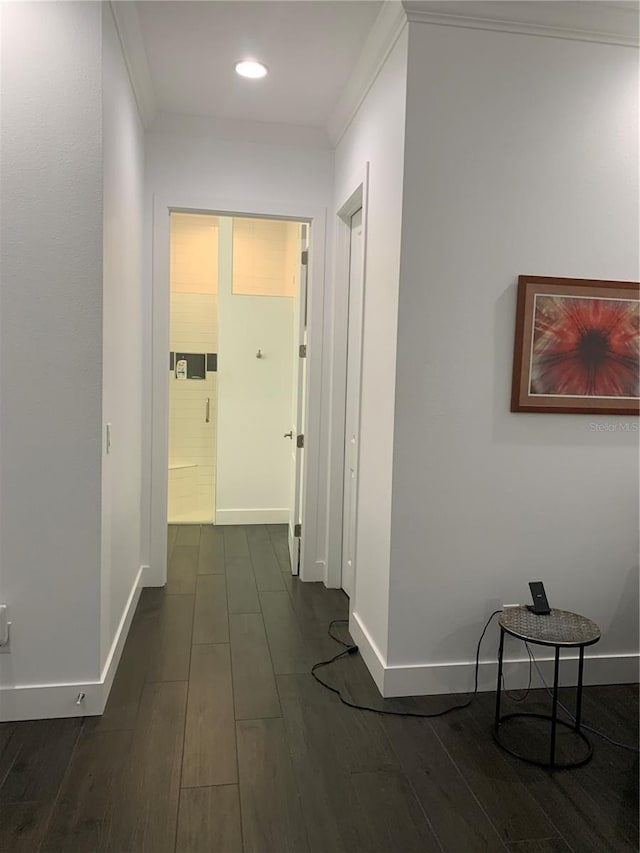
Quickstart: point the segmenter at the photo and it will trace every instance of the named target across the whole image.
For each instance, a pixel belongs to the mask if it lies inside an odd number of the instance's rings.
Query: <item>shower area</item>
[[[170,318],[168,519],[171,524],[212,523],[214,519],[216,435],[218,304],[218,217],[184,213],[172,213],[170,219]]]
[[[173,211],[170,216],[170,327],[169,378],[168,515],[169,524],[226,524],[285,523],[289,518],[291,502],[291,439],[292,423],[297,293],[299,296],[301,224],[287,221],[223,216]]]

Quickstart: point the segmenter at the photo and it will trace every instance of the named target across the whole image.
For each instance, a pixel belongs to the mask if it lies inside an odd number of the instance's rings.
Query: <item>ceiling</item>
[[[327,122],[350,76],[383,2],[369,0],[317,0],[313,2],[261,0],[198,2],[145,0],[136,4],[157,109],[168,112],[324,127]],[[235,61],[249,57],[258,59],[267,65],[270,73],[264,80],[253,81],[240,78],[234,71]]]

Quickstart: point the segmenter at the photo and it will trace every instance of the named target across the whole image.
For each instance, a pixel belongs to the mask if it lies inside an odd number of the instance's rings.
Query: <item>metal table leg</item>
[[[555,766],[555,758],[556,736],[558,708],[559,675],[560,653],[560,646],[555,646],[555,658],[554,679],[551,727],[550,763],[551,767]]]
[[[579,660],[578,679],[576,701],[575,728],[576,732],[580,732],[581,717],[582,701],[583,681],[584,657],[584,646],[581,646],[579,650]]]
[[[505,633],[501,626],[499,649],[498,656],[498,670],[496,696],[495,728],[497,733],[500,723],[501,695],[501,688],[503,664],[504,637]]]

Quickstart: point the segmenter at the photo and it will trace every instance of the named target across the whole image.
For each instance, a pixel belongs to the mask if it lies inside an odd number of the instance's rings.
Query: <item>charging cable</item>
[[[366,706],[355,703],[344,697],[339,689],[329,684],[317,674],[318,670],[329,665],[338,660],[358,652],[358,645],[346,643],[334,635],[331,629],[334,624],[348,623],[348,619],[337,619],[331,621],[328,632],[330,637],[343,646],[344,650],[328,660],[316,663],[311,670],[312,677],[324,687],[337,695],[343,704],[355,709],[390,716],[418,718],[431,718],[443,716],[457,710],[461,710],[470,706],[478,691],[478,681],[481,645],[490,624],[494,617],[503,611],[497,609],[490,616],[485,624],[477,644],[475,662],[474,687],[473,692],[466,702],[451,706],[439,712],[427,713],[394,711]]]
[[[349,619],[335,619],[330,622],[328,632],[332,639],[344,647],[343,651],[327,660],[316,663],[311,669],[311,673],[315,680],[327,689],[338,696],[342,704],[355,709],[383,715],[416,718],[431,718],[443,716],[455,711],[469,707],[478,693],[478,681],[481,645],[487,630],[494,617],[503,611],[497,609],[489,617],[484,626],[476,647],[474,679],[474,689],[468,700],[463,703],[451,706],[441,711],[429,713],[393,711],[358,704],[344,697],[339,689],[329,684],[318,675],[317,671],[345,657],[358,653],[358,646],[343,641],[333,633],[332,628],[334,624],[348,624]],[[514,701],[520,702],[527,698],[532,686],[532,666],[534,666],[548,695],[552,697],[552,692],[548,686],[528,643],[524,642],[529,658],[529,674],[528,685],[521,696],[517,696],[505,690],[506,695]],[[602,738],[613,745],[636,753],[640,752],[637,747],[616,741],[605,734],[581,722],[582,728]],[[574,723],[576,717],[559,701],[559,706]],[[504,675],[501,682],[504,688]]]

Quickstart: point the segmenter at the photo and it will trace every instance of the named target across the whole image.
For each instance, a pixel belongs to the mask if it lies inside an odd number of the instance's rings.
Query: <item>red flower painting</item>
[[[538,293],[535,297],[529,388],[530,395],[554,395],[574,397],[619,398],[637,398],[640,394],[640,305],[637,299],[597,298],[582,296],[562,296]]]

